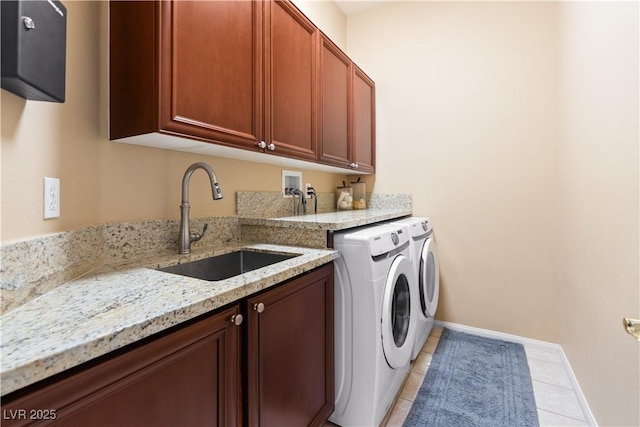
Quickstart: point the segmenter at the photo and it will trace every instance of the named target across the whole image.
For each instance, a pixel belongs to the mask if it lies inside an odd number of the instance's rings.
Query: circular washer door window
[[[381,324],[382,328],[382,340],[384,355],[390,367],[399,369],[409,361],[415,336],[415,319],[411,310],[411,281],[415,279],[411,264],[407,257],[399,255],[392,263],[385,285],[383,299]]]
[[[422,311],[427,317],[434,317],[436,312],[439,296],[439,269],[437,248],[434,239],[430,238],[425,241],[422,250],[420,260],[420,273],[419,277],[420,303]]]

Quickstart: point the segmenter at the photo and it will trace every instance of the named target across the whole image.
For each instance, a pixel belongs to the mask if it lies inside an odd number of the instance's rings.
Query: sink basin
[[[298,254],[288,254],[265,252],[246,250],[237,251],[200,260],[185,263],[158,269],[161,271],[185,276],[210,281],[217,281],[222,280],[283,261],[300,255]]]

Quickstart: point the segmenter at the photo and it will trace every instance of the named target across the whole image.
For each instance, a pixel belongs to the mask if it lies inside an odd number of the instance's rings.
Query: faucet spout
[[[189,194],[189,186],[191,177],[195,170],[199,169],[203,169],[208,174],[211,184],[212,190],[213,200],[219,200],[223,198],[223,195],[220,187],[217,181],[217,178],[213,169],[211,166],[203,162],[196,162],[187,168],[183,177],[182,186],[182,204],[188,204]]]
[[[189,186],[191,177],[194,171],[198,169],[203,169],[208,175],[211,183],[213,200],[219,200],[223,198],[222,192],[217,180],[214,170],[208,164],[201,162],[196,162],[187,168],[182,181],[182,202],[180,206],[181,212],[181,217],[179,241],[179,254],[187,254],[191,253],[191,243],[200,240],[205,234],[207,227],[206,223],[201,234],[191,233],[189,223],[189,212],[190,208],[189,201]]]

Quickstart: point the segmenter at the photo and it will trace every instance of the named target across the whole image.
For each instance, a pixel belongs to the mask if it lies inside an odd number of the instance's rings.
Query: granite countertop
[[[69,282],[11,311],[0,318],[2,331],[0,342],[0,377],[3,395],[39,381],[218,308],[330,262],[339,256],[336,251],[264,244],[238,244],[196,250],[190,255],[167,255],[160,257],[103,266],[75,280]],[[154,269],[230,252],[241,248],[301,254],[296,257],[224,280],[212,282],[161,272]]]
[[[332,249],[316,249],[268,244],[233,243],[214,247],[197,249],[197,244],[192,255],[168,255],[103,265],[12,310],[0,317],[2,332],[0,339],[0,379],[4,395],[69,369],[206,313],[229,304],[332,261],[340,255]],[[221,281],[211,282],[158,271],[159,268],[200,259],[237,250],[243,248],[258,250],[301,254],[296,257],[272,265]],[[411,209],[367,209],[274,218],[240,218],[241,224],[308,230],[341,230],[411,215]]]
[[[260,225],[287,228],[293,228],[329,230],[341,230],[411,215],[412,213],[411,209],[367,209],[365,210],[347,210],[327,213],[280,217],[274,218],[261,218],[243,217],[239,219],[243,225]]]

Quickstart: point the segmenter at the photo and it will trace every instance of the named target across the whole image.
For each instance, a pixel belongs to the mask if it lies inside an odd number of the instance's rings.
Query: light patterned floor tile
[[[561,354],[558,350],[524,346],[531,373],[539,419],[541,427],[578,426],[587,426],[584,416],[575,394],[568,374],[565,370]],[[435,326],[431,332],[417,359],[413,362],[412,369],[396,402],[392,409],[385,427],[401,427],[411,408],[412,402],[415,398],[429,367],[443,329]],[[334,427],[331,423],[327,423],[324,427]]]
[[[405,384],[400,393],[400,398],[413,402],[418,393],[424,379],[424,374],[420,374],[415,372],[410,372]]]
[[[425,374],[432,360],[433,354],[424,352],[420,352],[414,363],[412,367],[412,371],[422,374]]]
[[[559,364],[563,364],[562,358],[560,352],[555,349],[547,349],[535,347],[531,347],[525,346],[525,351],[527,355],[527,359],[536,359],[554,363]]]
[[[575,427],[573,426],[585,427],[589,425],[584,421],[564,416],[550,412],[544,410],[538,409],[538,415],[540,427]]]
[[[434,353],[439,341],[439,337],[431,336],[429,336],[422,349],[420,350],[423,352],[431,353],[432,354]]]
[[[412,402],[401,398],[397,400],[397,401],[385,426],[388,427],[401,427],[412,406]]]
[[[443,328],[434,326],[431,331],[429,336],[440,337],[443,330]]]
[[[537,359],[528,359],[528,363],[532,379],[543,382],[568,388],[572,388],[572,383],[565,369],[564,365]]]
[[[584,420],[583,413],[573,389],[559,386],[539,381],[534,380],[532,381],[537,408],[572,418],[577,419]]]

